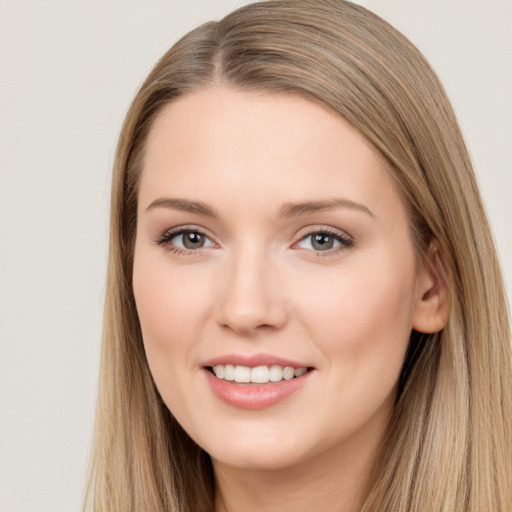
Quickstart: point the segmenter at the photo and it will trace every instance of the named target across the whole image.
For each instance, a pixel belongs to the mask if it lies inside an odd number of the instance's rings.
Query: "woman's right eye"
[[[168,232],[163,235],[157,242],[158,245],[166,246],[168,249],[176,251],[192,251],[206,247],[210,247],[215,244],[203,233],[201,231],[188,229],[180,229],[182,230]]]

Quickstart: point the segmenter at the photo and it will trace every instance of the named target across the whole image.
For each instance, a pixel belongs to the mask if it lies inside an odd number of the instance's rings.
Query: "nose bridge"
[[[267,250],[254,242],[248,241],[232,251],[225,263],[225,270],[220,277],[222,281],[220,285],[222,292],[218,306],[218,321],[222,326],[227,327],[238,333],[249,333],[260,327],[275,328],[281,328],[286,320],[285,302],[277,278],[276,266]]]

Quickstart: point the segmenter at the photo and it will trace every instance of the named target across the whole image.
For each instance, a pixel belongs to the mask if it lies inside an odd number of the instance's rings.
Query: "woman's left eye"
[[[343,247],[349,247],[353,245],[352,240],[337,233],[333,233],[326,231],[317,231],[304,236],[296,245],[301,248],[313,250],[319,252],[324,252]]]

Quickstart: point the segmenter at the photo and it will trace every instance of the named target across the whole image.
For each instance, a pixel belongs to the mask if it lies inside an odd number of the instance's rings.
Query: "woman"
[[[113,183],[109,272],[96,438],[88,497],[93,511],[311,510],[368,511],[512,510],[510,334],[503,286],[495,251],[467,152],[451,108],[438,79],[418,51],[388,24],[361,7],[339,0],[255,3],[189,33],[160,60],[139,91],[127,115],[118,146]]]

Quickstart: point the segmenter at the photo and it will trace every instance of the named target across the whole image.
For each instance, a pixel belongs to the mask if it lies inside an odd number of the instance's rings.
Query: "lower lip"
[[[309,371],[301,377],[263,384],[248,384],[238,383],[218,378],[205,368],[204,370],[207,380],[214,394],[224,402],[231,406],[242,409],[251,410],[259,410],[274,406],[288,397],[303,387],[307,382],[312,372]]]

